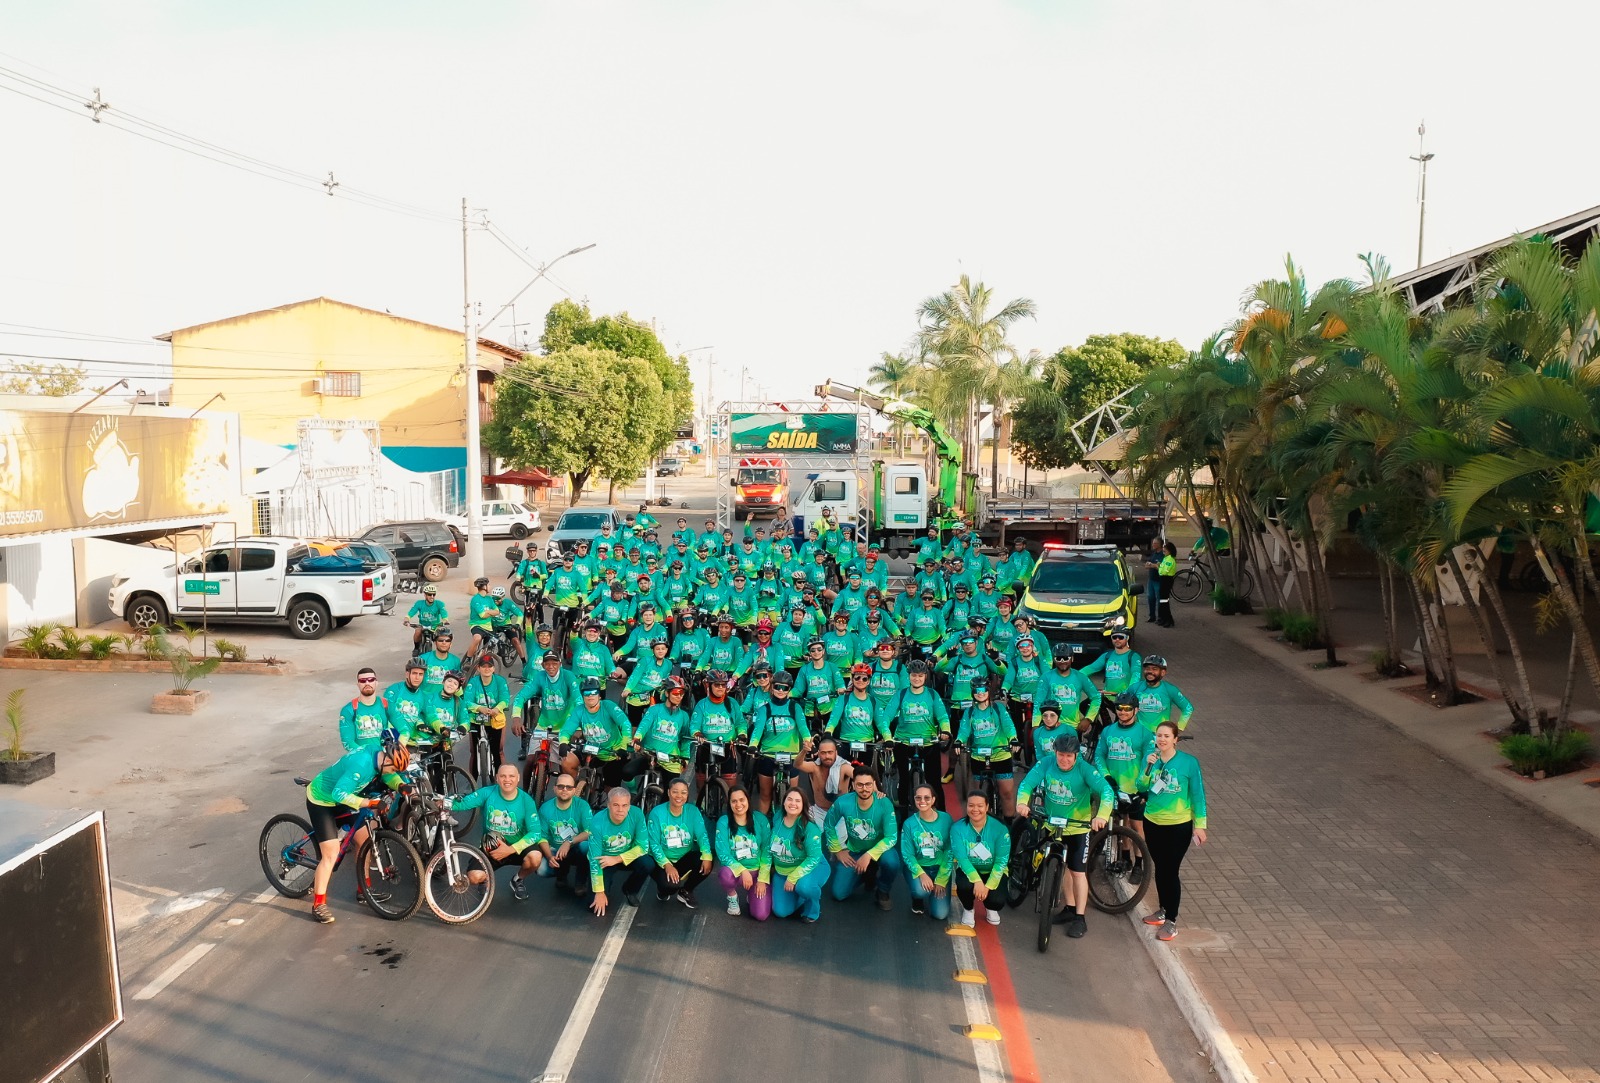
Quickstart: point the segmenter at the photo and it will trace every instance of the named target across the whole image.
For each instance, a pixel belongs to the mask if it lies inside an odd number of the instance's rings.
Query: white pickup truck
[[[387,613],[395,607],[394,570],[389,564],[360,563],[347,568],[317,568],[317,554],[303,540],[285,537],[253,536],[209,547],[197,557],[154,571],[114,576],[109,595],[110,609],[140,631],[173,618],[223,623],[287,623],[292,636],[302,639],[319,639],[334,625],[342,627],[358,615]]]

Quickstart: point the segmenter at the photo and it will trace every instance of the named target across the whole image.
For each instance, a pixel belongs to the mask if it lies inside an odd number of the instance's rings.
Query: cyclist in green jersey
[[[672,676],[673,668],[667,657],[668,645],[664,638],[656,641],[652,646],[652,658],[635,666],[633,674],[628,677],[622,692],[626,714],[631,725],[638,726],[646,711],[665,681]]]
[[[491,637],[494,620],[498,617],[498,599],[491,596],[489,579],[480,576],[474,582],[475,593],[469,600],[469,612],[468,619],[470,642],[467,657],[476,658]]]
[[[807,644],[806,661],[795,676],[796,698],[801,704],[807,718],[813,720],[814,728],[820,729],[823,723],[831,714],[834,702],[845,690],[844,678],[840,671],[827,660],[825,647],[821,639],[813,639]]]
[[[861,569],[852,567],[848,572],[845,585],[836,595],[833,605],[832,612],[836,619],[842,613],[847,619],[846,624],[866,605],[866,586],[863,581]]]
[[[781,765],[787,778],[793,779],[798,773],[795,764],[811,746],[811,733],[800,705],[789,699],[794,680],[786,673],[774,675],[771,685],[771,699],[750,714],[750,743],[757,754],[756,769],[759,782],[761,811],[769,814],[776,772],[780,767],[778,756],[786,757],[786,762]]]
[[[407,613],[407,624],[415,629],[413,636],[413,655],[419,653],[422,648],[422,639],[424,630],[435,631],[449,620],[447,606],[437,596],[437,587],[430,583],[423,587],[421,596],[412,605]]]
[[[705,629],[700,626],[700,616],[696,610],[687,606],[678,611],[676,622],[677,630],[671,641],[672,645],[669,657],[674,666],[682,667],[685,671],[696,669],[708,645],[709,637]]]
[[[980,576],[977,589],[972,596],[971,603],[972,612],[976,615],[992,619],[999,611],[999,603],[1002,597],[996,588],[996,576],[990,572]]]
[[[1099,713],[1102,700],[1101,693],[1084,673],[1073,668],[1073,656],[1065,650],[1053,658],[1053,670],[1042,674],[1033,694],[1034,705],[1053,699],[1062,706],[1064,720],[1084,732]],[[1086,700],[1089,707],[1083,707]]]
[[[689,785],[683,778],[675,778],[667,785],[667,802],[653,808],[647,818],[647,824],[651,856],[654,864],[651,874],[656,881],[658,901],[674,898],[689,910],[697,909],[694,892],[698,885],[710,875],[713,865],[714,851],[702,813],[696,806],[688,804]]]
[[[505,760],[505,728],[511,697],[506,679],[496,673],[496,663],[492,657],[485,656],[479,659],[476,675],[468,679],[463,690],[462,703],[465,718],[471,722],[472,740],[476,742],[481,731],[487,739],[495,769]]]
[[[603,784],[609,788],[620,783],[626,760],[622,756],[632,738],[632,729],[620,708],[613,702],[601,700],[602,689],[600,682],[594,678],[587,678],[580,684],[581,702],[571,710],[558,733],[563,752],[563,769],[577,775],[579,762],[578,751],[594,756],[599,765]],[[566,744],[570,739],[575,747],[567,751]]]
[[[1017,641],[1015,650],[1007,659],[1002,689],[1008,698],[1008,707],[1020,739],[1026,748],[1032,746],[1033,697],[1046,671],[1047,662],[1036,654],[1032,638],[1022,638]]]
[[[422,684],[426,669],[421,659],[413,658],[406,663],[404,680],[394,683],[384,690],[382,697],[387,704],[387,723],[398,732],[402,741],[408,744],[416,744],[416,736],[421,723],[422,712],[429,694]]]
[[[1180,731],[1185,730],[1193,714],[1193,705],[1176,686],[1165,680],[1168,664],[1163,656],[1149,655],[1142,659],[1142,678],[1128,690],[1140,699],[1139,721],[1151,733],[1161,721],[1172,720]]]
[[[1036,798],[1051,826],[1066,837],[1066,866],[1070,873],[1063,883],[1063,899],[1052,901],[1049,905],[1063,908],[1054,920],[1067,926],[1067,935],[1076,939],[1086,933],[1088,837],[1089,828],[1071,821],[1089,820],[1093,801],[1092,829],[1097,831],[1104,827],[1114,806],[1114,797],[1103,776],[1079,756],[1080,743],[1076,730],[1070,730],[1055,739],[1053,758],[1037,762],[1024,779],[1018,793],[1018,813],[1027,816]]]
[[[516,647],[520,662],[525,666],[527,659],[525,636],[522,632],[525,614],[506,594],[505,587],[495,586],[491,592],[491,596],[498,605],[491,626],[494,632],[510,640]]]
[[[807,643],[816,636],[816,628],[810,617],[810,608],[801,601],[788,606],[789,619],[774,628],[773,644],[784,651],[787,669],[797,670],[805,659]]]
[[[892,910],[891,886],[902,867],[897,847],[898,837],[897,819],[888,798],[877,792],[876,782],[870,772],[859,770],[852,779],[853,797],[843,797],[832,805],[822,828],[823,840],[835,864],[829,883],[832,899],[841,902],[848,898],[859,881],[872,891],[879,909]]]
[[[732,587],[729,591],[727,599],[728,605],[727,609],[742,639],[746,638],[759,618],[759,597],[757,589],[748,579],[743,569],[734,572],[732,579]]]
[[[786,670],[789,658],[783,649],[773,644],[775,629],[771,621],[763,616],[757,623],[754,629],[754,641],[746,650],[734,674],[736,678],[764,663],[772,671]]]
[[[850,618],[846,613],[836,611],[832,618],[832,627],[821,636],[825,654],[831,664],[841,672],[847,672],[855,663],[864,659],[865,649],[859,638],[849,630]]]
[[[786,918],[798,913],[802,921],[813,924],[820,916],[822,891],[829,878],[829,864],[823,859],[822,830],[808,815],[808,802],[802,790],[795,788],[786,793],[781,812],[773,817],[768,844],[758,875],[760,881],[771,885],[771,913],[778,918]]]
[[[1015,644],[1017,636],[1013,612],[1013,605],[1010,596],[1002,596],[997,604],[997,612],[988,624],[986,636],[986,649],[1000,659],[1005,659],[1009,657]]]
[[[1061,718],[1061,705],[1054,700],[1049,700],[1037,705],[1039,720],[1032,733],[1033,753],[1029,759],[1029,766],[1040,761],[1047,761],[1053,756],[1055,739],[1064,733],[1075,732],[1075,727],[1063,724]]]
[[[1012,753],[1020,747],[1014,727],[1008,714],[991,700],[990,681],[980,679],[972,686],[973,704],[963,713],[956,737],[956,748],[969,748],[973,759],[971,770],[973,775],[986,771],[993,771],[1000,800],[1000,812],[1008,821],[1016,815],[1016,785]]]
[[[896,644],[890,638],[877,642],[873,659],[869,689],[879,708],[880,714],[886,721],[890,718],[896,701],[901,693],[909,686],[904,668],[898,660]]]
[[[1147,925],[1159,925],[1157,938],[1168,942],[1176,937],[1181,892],[1180,867],[1190,845],[1204,845],[1207,840],[1207,818],[1204,786],[1198,759],[1177,749],[1179,726],[1169,719],[1158,724],[1155,737],[1156,751],[1150,754],[1140,780],[1141,789],[1147,792],[1144,834],[1153,864],[1160,908],[1144,919]]]
[[[644,773],[648,766],[648,753],[655,753],[664,772],[671,776],[682,772],[686,760],[691,729],[691,717],[684,707],[686,685],[681,678],[669,675],[659,689],[660,701],[649,707],[634,732],[633,748],[637,750],[630,760],[624,772],[624,778],[631,781]]]
[[[700,585],[695,594],[695,605],[702,611],[718,617],[727,611],[729,590],[723,583],[720,569],[714,563],[705,567],[703,573],[704,582]]]
[[[888,721],[883,715],[878,702],[871,693],[872,666],[862,662],[850,667],[850,691],[835,703],[825,729],[844,744],[849,753],[848,758],[852,764],[859,765],[867,762],[866,746],[875,741],[888,740],[890,735]]]
[[[949,885],[954,865],[950,842],[953,820],[947,813],[935,807],[933,786],[925,784],[918,787],[913,797],[914,814],[901,825],[899,846],[911,897],[912,914],[930,913],[936,921],[948,919],[950,907]]]
[[[462,716],[461,691],[465,683],[463,676],[455,671],[446,674],[440,687],[427,693],[421,709],[420,724],[416,734],[416,742],[419,746],[430,747],[465,729],[466,721]],[[435,778],[436,789],[440,787],[441,779]]]
[[[1095,769],[1104,775],[1118,803],[1125,807],[1129,825],[1136,833],[1143,834],[1143,801],[1137,798],[1140,776],[1149,755],[1156,751],[1154,740],[1137,722],[1138,699],[1131,693],[1123,693],[1117,697],[1114,708],[1115,722],[1105,727],[1099,735],[1094,759]],[[1130,882],[1137,884],[1142,881],[1145,871],[1142,857],[1137,857],[1129,875]]]
[[[723,614],[717,618],[716,636],[708,641],[707,647],[696,666],[697,670],[707,671],[713,669],[724,670],[731,674],[739,669],[744,655],[744,645],[732,635],[733,621],[730,616]]]
[[[442,627],[435,635],[433,650],[420,658],[426,666],[423,687],[434,692],[439,690],[446,674],[460,671],[461,659],[452,653],[453,635],[448,627]]]
[[[636,616],[637,601],[628,596],[624,583],[618,579],[612,581],[606,589],[606,597],[595,600],[590,611],[590,619],[599,623],[608,638],[608,646],[614,651],[621,647]]]
[[[986,685],[991,675],[1001,675],[1001,667],[980,650],[978,637],[970,631],[959,636],[957,650],[936,667],[936,672],[946,675],[946,696],[949,707],[955,710],[958,716],[972,705],[974,688],[980,682]]]
[[[1120,629],[1112,632],[1110,638],[1112,649],[1102,653],[1092,662],[1080,671],[1086,676],[1101,675],[1104,694],[1108,699],[1131,689],[1140,679],[1142,670],[1142,660],[1139,654],[1130,648],[1129,633],[1125,630]]]
[[[644,815],[631,803],[631,796],[625,788],[618,786],[608,790],[606,805],[594,813],[590,821],[588,851],[590,874],[590,890],[594,893],[590,908],[597,916],[604,916],[609,906],[608,885],[619,884],[625,900],[630,907],[639,905],[639,892],[655,866],[649,852],[649,834]]]
[[[587,843],[592,812],[587,803],[577,798],[575,777],[563,771],[551,784],[555,795],[540,805],[539,814],[546,835],[539,845],[545,859],[539,869],[539,875],[555,877],[558,884],[568,886],[577,891],[585,890],[588,871]]]
[[[362,667],[357,674],[358,695],[340,709],[339,732],[341,744],[346,752],[353,752],[359,749],[378,747],[387,724],[389,709],[386,700],[377,693],[377,673],[370,667]]]
[[[752,919],[764,922],[770,916],[772,898],[769,884],[760,876],[770,861],[770,826],[768,818],[753,809],[748,792],[741,785],[730,788],[728,796],[728,810],[717,822],[714,849],[718,864],[717,875],[727,901],[726,912],[733,917],[741,914],[741,892]]]
[[[871,588],[876,588],[880,593],[888,589],[888,561],[882,558],[880,546],[873,544],[868,547],[863,566],[863,580]]]
[[[512,702],[510,715],[514,734],[519,737],[535,723],[544,729],[557,730],[564,720],[566,711],[581,698],[577,680],[571,672],[562,668],[560,656],[553,651],[548,651],[542,656],[540,668],[528,677]]]
[[[771,682],[775,672],[770,664],[765,662],[758,662],[749,671],[747,676],[748,684],[739,700],[748,718],[758,708],[771,702]]]
[[[918,541],[912,558],[915,565],[922,566],[929,562],[936,564],[943,559],[943,546],[941,541],[939,528],[934,525],[929,525],[926,537]]]
[[[714,669],[707,674],[706,697],[697,702],[691,715],[690,727],[692,736],[707,743],[697,754],[697,773],[715,773],[731,786],[738,771],[738,757],[732,746],[748,737],[746,716],[740,704],[727,697],[730,677],[726,671]]]
[[[977,903],[983,903],[989,925],[998,925],[1008,892],[1008,871],[1011,843],[1009,831],[1001,821],[990,815],[987,799],[980,790],[966,796],[966,816],[952,825],[949,838],[955,870],[954,878],[959,923],[970,928],[974,925]]]
[[[518,564],[513,574],[515,579],[523,586],[526,599],[531,602],[542,592],[549,573],[549,566],[539,555],[539,543],[530,540],[525,547],[526,555]]]
[[[340,853],[339,832],[355,810],[378,807],[382,800],[368,792],[380,782],[396,789],[409,762],[409,754],[405,746],[394,739],[375,747],[363,747],[348,753],[312,778],[306,789],[308,819],[318,847],[319,861],[314,874],[312,914],[319,923],[333,923],[336,919],[326,902],[327,890]],[[366,830],[363,826],[352,843],[358,849],[365,840]]]
[[[484,808],[484,827],[481,847],[495,869],[512,866],[517,869],[510,882],[511,893],[516,901],[527,901],[528,895],[525,878],[537,872],[544,859],[540,844],[548,844],[535,802],[520,786],[520,774],[515,764],[505,763],[497,769],[494,785],[483,787],[467,795],[446,799],[446,807],[458,810]],[[466,875],[472,883],[483,883],[489,874],[479,869],[470,869]]]
[[[601,640],[602,625],[597,621],[592,620],[584,623],[580,638],[572,644],[571,669],[580,680],[591,678],[604,682],[611,678],[617,667],[612,652]]]
[[[1026,584],[1033,569],[1034,560],[1023,538],[1014,538],[1012,550],[997,571],[1002,582],[998,587],[1003,594]]]
[[[884,609],[868,607],[857,614],[857,622],[852,628],[861,642],[865,660],[870,660],[874,646],[886,638],[895,636],[899,634],[898,626]]]

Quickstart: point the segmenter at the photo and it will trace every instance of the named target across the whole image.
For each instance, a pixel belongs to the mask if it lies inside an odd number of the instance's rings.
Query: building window
[[[267,499],[256,499],[254,503],[254,533],[261,535],[269,535],[273,533],[272,503]]]
[[[317,382],[323,396],[357,397],[361,396],[360,373],[352,371],[328,371]]]

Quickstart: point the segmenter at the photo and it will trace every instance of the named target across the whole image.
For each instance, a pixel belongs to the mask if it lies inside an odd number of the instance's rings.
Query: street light
[[[564,259],[596,247],[595,242],[569,250],[548,263],[540,265],[537,274],[520,290],[488,320],[483,322],[479,327],[489,327],[521,298],[523,294],[545,276],[549,270]]]

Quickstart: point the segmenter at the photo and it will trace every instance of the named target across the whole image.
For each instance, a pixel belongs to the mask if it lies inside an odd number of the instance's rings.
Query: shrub
[[[58,630],[57,637],[61,650],[65,656],[70,658],[80,656],[86,643],[86,638],[73,627],[63,626]]]
[[[1320,648],[1324,645],[1319,636],[1316,619],[1313,615],[1298,611],[1287,611],[1282,614],[1281,623],[1282,638],[1287,642],[1304,649]]]
[[[1268,630],[1277,631],[1283,629],[1283,620],[1286,610],[1276,607],[1269,607],[1264,610],[1265,626]]]
[[[13,761],[19,761],[24,757],[23,742],[26,725],[23,707],[24,688],[15,688],[8,696],[6,703],[6,720],[8,730],[4,752],[4,758]]]
[[[1515,770],[1526,777],[1540,770],[1548,774],[1558,774],[1570,770],[1587,757],[1592,747],[1590,738],[1582,731],[1567,729],[1560,732],[1549,732],[1542,734],[1510,734],[1499,742],[1499,750]]]
[[[187,691],[194,680],[206,677],[215,672],[222,662],[220,657],[196,659],[190,651],[187,642],[180,644],[173,641],[165,630],[153,629],[149,638],[153,655],[167,662],[172,670],[174,678],[174,691],[180,692]]]
[[[112,633],[103,635],[97,635],[91,634],[86,637],[86,645],[91,658],[97,660],[104,660],[119,652],[129,644],[128,637],[118,633]]]
[[[214,640],[213,645],[219,657],[226,661],[241,662],[247,660],[248,654],[248,649],[246,645],[229,641],[220,637]]]
[[[1245,614],[1254,611],[1248,598],[1235,592],[1219,582],[1213,588],[1210,596],[1216,610],[1223,615]]]
[[[1369,652],[1368,661],[1373,667],[1376,673],[1386,678],[1393,678],[1409,674],[1410,670],[1400,658],[1391,655],[1386,647]]]
[[[58,648],[53,641],[61,626],[52,622],[47,622],[25,627],[16,640],[17,647],[28,657],[37,658],[53,657]]]

